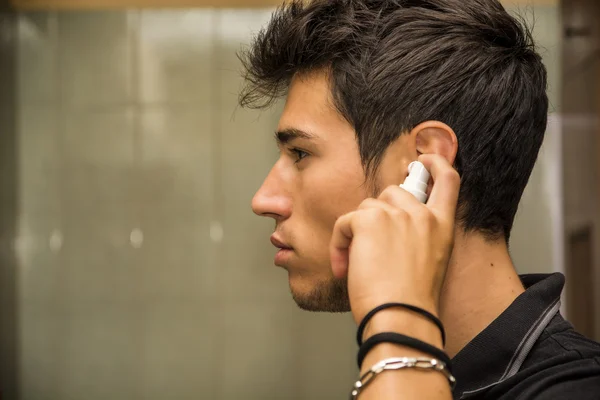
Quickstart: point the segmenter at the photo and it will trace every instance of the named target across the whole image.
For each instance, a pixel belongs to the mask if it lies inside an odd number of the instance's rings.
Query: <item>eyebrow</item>
[[[296,139],[315,139],[316,135],[298,129],[292,128],[286,128],[288,129],[279,130],[275,132],[275,139],[278,145],[284,145]]]

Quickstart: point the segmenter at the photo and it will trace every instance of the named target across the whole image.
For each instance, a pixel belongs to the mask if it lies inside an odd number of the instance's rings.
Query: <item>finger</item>
[[[428,154],[419,156],[419,161],[423,163],[425,167],[430,173],[434,182],[427,205],[430,209],[449,219],[453,219],[455,216],[460,187],[460,178],[457,172],[452,166],[444,157],[434,154]]]
[[[345,278],[347,276],[349,263],[349,250],[353,237],[352,222],[355,212],[352,212],[339,217],[334,226],[330,246],[330,259],[332,271],[335,277],[339,279]]]
[[[402,203],[399,199],[395,199],[392,201],[387,201],[383,199],[379,198],[378,199],[368,198],[363,201],[358,208],[358,210],[364,210],[368,209],[379,208],[384,210],[393,215],[395,211],[399,208]],[[388,194],[387,197],[391,196],[391,194]],[[398,207],[395,205],[398,204]]]
[[[396,209],[402,209],[412,215],[418,215],[417,213],[423,210],[424,206],[414,195],[397,185],[388,186],[377,199],[388,204]]]

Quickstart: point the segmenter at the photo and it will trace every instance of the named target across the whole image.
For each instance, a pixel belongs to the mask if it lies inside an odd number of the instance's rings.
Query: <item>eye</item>
[[[295,148],[293,148],[289,150],[294,154],[296,159],[295,162],[296,163],[300,162],[303,159],[309,155],[308,153],[302,150]]]

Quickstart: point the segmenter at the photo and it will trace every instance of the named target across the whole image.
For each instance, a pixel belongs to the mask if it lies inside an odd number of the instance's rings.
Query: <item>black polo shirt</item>
[[[600,400],[600,345],[575,332],[571,324],[563,319],[559,312],[561,294],[564,284],[563,274],[547,275],[526,275],[520,277],[527,290],[514,301],[511,306],[457,354],[453,360],[453,369],[457,382],[453,395],[455,399],[520,400]]]

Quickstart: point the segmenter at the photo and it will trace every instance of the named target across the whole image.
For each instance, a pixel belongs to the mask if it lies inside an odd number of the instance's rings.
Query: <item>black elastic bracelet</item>
[[[446,364],[447,369],[451,372],[450,358],[448,356],[443,350],[417,339],[397,333],[389,332],[374,335],[366,340],[359,350],[357,359],[359,369],[362,369],[362,364],[369,351],[378,344],[389,343],[409,347],[413,349],[421,351]]]
[[[357,343],[360,347],[362,344],[362,337],[367,324],[371,319],[374,315],[380,311],[391,308],[404,308],[417,313],[428,319],[436,325],[439,329],[441,333],[443,346],[445,346],[445,339],[446,341],[445,331],[442,323],[439,318],[438,318],[429,312],[421,308],[412,305],[401,303],[387,303],[377,307],[369,312],[363,319],[359,325],[357,333]]]

